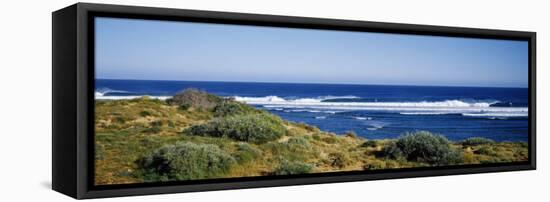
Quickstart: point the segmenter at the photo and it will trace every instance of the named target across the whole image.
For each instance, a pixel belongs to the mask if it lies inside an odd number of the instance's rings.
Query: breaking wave
[[[172,96],[160,96],[140,95],[132,92],[120,90],[116,90],[107,88],[102,88],[95,91],[94,95],[96,100],[125,100],[138,98],[146,96],[155,99],[165,100],[171,97]]]
[[[233,96],[234,99],[241,102],[254,105],[260,105],[266,108],[282,108],[289,112],[298,112],[351,111],[362,110],[385,111],[392,111],[397,112],[403,115],[433,115],[456,114],[462,114],[463,116],[508,117],[524,117],[528,116],[528,107],[502,107],[492,106],[500,102],[496,101],[489,102],[487,101],[475,101],[469,102],[461,100],[427,101],[409,102],[357,102],[352,100],[344,102],[322,102],[327,99],[359,98],[355,96],[329,96],[313,98],[307,98],[287,99],[276,96],[254,97],[247,97]]]

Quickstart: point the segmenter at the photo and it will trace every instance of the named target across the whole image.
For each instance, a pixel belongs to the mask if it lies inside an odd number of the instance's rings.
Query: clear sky
[[[179,22],[106,18],[96,18],[96,78],[111,79],[218,81],[318,83],[417,85],[514,87],[526,87],[528,82],[528,43],[521,41],[498,40],[390,34],[251,26]]]

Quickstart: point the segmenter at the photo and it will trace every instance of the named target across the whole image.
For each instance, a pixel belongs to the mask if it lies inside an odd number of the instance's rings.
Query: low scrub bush
[[[128,120],[127,118],[120,116],[118,116],[114,118],[114,121],[117,123],[123,124],[127,122]]]
[[[337,137],[333,135],[328,135],[330,136],[323,137],[320,139],[324,142],[330,144],[334,144],[338,142],[338,138]]]
[[[185,142],[181,142],[173,145],[164,146],[143,157],[136,162],[140,170],[138,177],[142,178],[145,182],[152,181],[185,180],[211,178],[224,176],[236,162],[234,158],[216,146],[209,144],[197,144]]]
[[[163,121],[162,120],[159,120],[151,122],[151,126],[155,127],[159,127],[163,126]]]
[[[316,133],[312,135],[312,138],[317,141],[320,141],[321,140],[321,136],[317,133]]]
[[[441,135],[436,135],[426,131],[420,131],[412,133],[407,133],[403,136],[399,137],[397,141],[387,146],[384,150],[385,156],[395,159],[404,158],[410,161],[414,161],[427,163],[437,165],[446,165],[455,164],[463,161],[460,154],[461,153],[451,147],[451,142]]]
[[[202,136],[221,137],[225,137],[240,141],[244,141],[256,143],[263,143],[277,139],[287,132],[282,123],[281,119],[278,117],[264,113],[259,114],[255,114],[238,116],[232,116],[220,118],[216,118],[209,122],[202,124],[193,126],[183,131],[184,134]]]
[[[183,111],[187,111],[191,106],[190,104],[183,103],[185,104],[182,104],[179,106],[178,107],[179,110]]]
[[[377,156],[379,156],[391,159],[400,160],[404,160],[407,158],[403,151],[402,151],[400,147],[399,148],[395,142],[391,142],[383,148],[383,151]]]
[[[162,131],[161,127],[157,126],[154,126],[147,128],[143,130],[144,133],[148,133],[153,134],[158,133]]]
[[[360,146],[365,147],[377,147],[377,142],[374,140],[369,140],[367,141],[366,141]]]
[[[308,140],[304,138],[298,137],[300,138],[290,138],[289,141],[281,142],[273,141],[261,146],[271,152],[273,156],[278,156],[290,161],[303,161],[318,157],[318,153],[313,149],[312,149],[311,145]]]
[[[290,149],[296,151],[300,151],[305,150],[310,148],[311,146],[308,140],[302,137],[292,137],[288,139],[286,143]]]
[[[310,173],[312,170],[313,166],[310,164],[305,163],[301,162],[295,162],[297,161],[292,162],[285,160],[283,160],[279,165],[273,172],[274,175],[286,175],[303,174]]]
[[[167,103],[171,105],[186,106],[192,107],[203,110],[208,108],[208,110],[212,109],[216,106],[223,101],[223,98],[217,96],[197,89],[189,88],[177,93],[171,98],[166,100]]]
[[[258,112],[260,111],[248,105],[234,101],[230,100],[225,100],[215,107],[213,111],[215,117],[221,117],[237,115],[243,115]]]
[[[142,111],[138,114],[143,117],[150,116],[152,115],[151,112],[147,111]]]
[[[475,154],[479,154],[492,156],[496,156],[498,154],[494,149],[489,146],[482,146],[480,147],[476,150],[474,152]]]
[[[318,132],[321,130],[315,126],[300,122],[301,123],[296,123],[296,126],[310,132]]]
[[[238,143],[237,146],[237,150],[234,155],[234,156],[238,163],[246,163],[251,161],[255,159],[260,156],[261,152],[257,149],[256,149],[249,144],[247,143]]]
[[[486,144],[491,144],[495,143],[495,141],[487,138],[479,137],[472,137],[464,140],[460,141],[460,144],[464,146],[474,146]]]

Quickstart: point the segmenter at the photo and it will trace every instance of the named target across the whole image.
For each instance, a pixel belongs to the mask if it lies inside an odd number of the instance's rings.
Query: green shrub
[[[189,104],[184,103],[186,104],[182,104],[178,106],[178,109],[182,111],[186,111],[192,106]]]
[[[406,159],[406,157],[400,147],[399,148],[395,142],[391,142],[390,144],[386,145],[381,153],[382,156],[386,158],[400,160]]]
[[[362,147],[377,147],[377,142],[374,140],[367,140],[369,141],[365,141],[361,146]]]
[[[151,116],[151,113],[148,111],[142,111],[138,114],[143,117],[150,116]]]
[[[317,133],[316,133],[312,135],[312,138],[315,140],[320,141],[321,140],[321,136]]]
[[[176,125],[173,121],[169,120],[167,122],[168,127],[171,127],[172,128],[176,126]]]
[[[296,126],[306,130],[310,132],[318,132],[321,130],[318,127],[304,123],[300,122],[301,123],[296,123]]]
[[[246,163],[251,161],[259,157],[261,152],[257,149],[253,148],[250,144],[246,143],[238,143],[237,146],[237,150],[234,155],[235,159],[240,163]]]
[[[280,142],[275,141],[269,142],[261,146],[266,150],[271,152],[273,156],[280,157],[290,161],[303,161],[318,157],[318,152],[312,149],[309,142],[304,142],[300,140],[291,138],[290,141]],[[302,138],[298,138],[301,139],[306,139]]]
[[[215,145],[207,144],[197,144],[185,142],[180,142],[173,145],[164,146],[141,158],[136,162],[141,171],[138,177],[142,178],[145,182],[154,181],[186,180],[211,178],[224,176],[236,162],[235,159]]]
[[[163,125],[163,121],[159,120],[151,122],[151,126],[156,127],[161,127]]]
[[[274,175],[286,175],[303,174],[310,173],[312,170],[312,165],[306,163],[300,162],[292,162],[285,160],[283,160],[279,165],[273,172]]]
[[[474,146],[486,144],[492,144],[496,142],[493,140],[481,137],[472,137],[461,141],[459,142],[464,146]]]
[[[217,96],[197,89],[189,88],[177,93],[171,98],[166,100],[166,104],[167,103],[171,105],[176,105],[181,106],[186,105],[197,108],[197,109],[202,110],[208,109],[208,110],[212,109],[216,106],[223,101],[223,98]]]
[[[154,127],[147,128],[142,131],[145,133],[152,133],[152,134],[161,132],[162,131],[161,127],[157,126],[152,126]]]
[[[259,112],[260,111],[248,105],[240,103],[235,101],[229,100],[225,100],[215,107],[213,111],[215,117],[221,117],[237,115],[243,115],[251,113]]]
[[[280,138],[286,131],[285,127],[284,127],[280,118],[266,113],[261,113],[259,114],[237,116],[232,116],[220,118],[216,118],[207,123],[193,126],[184,130],[184,134],[202,136],[221,137],[225,137],[240,141],[244,141],[256,143],[263,143]]]
[[[308,140],[302,137],[292,137],[288,139],[286,143],[290,149],[294,151],[301,150],[305,150],[310,148],[311,146]]]
[[[321,138],[321,140],[329,144],[334,144],[338,142],[338,141],[337,137],[333,135],[329,135],[329,136]]]
[[[446,165],[460,163],[462,160],[460,153],[451,147],[451,142],[441,135],[435,135],[426,131],[419,131],[412,133],[407,133],[403,136],[399,137],[395,143],[391,144],[384,149],[385,155],[391,158],[399,159],[401,156],[410,161],[423,162],[436,165]]]
[[[496,156],[498,154],[492,147],[488,146],[482,146],[473,152],[476,154],[479,154],[492,156]]]

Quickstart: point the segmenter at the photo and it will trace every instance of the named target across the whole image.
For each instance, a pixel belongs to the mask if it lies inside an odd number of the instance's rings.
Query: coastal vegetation
[[[385,169],[507,162],[526,161],[528,156],[527,144],[523,142],[498,142],[485,138],[475,137],[455,142],[449,140],[443,136],[426,131],[413,131],[406,133],[395,139],[369,140],[357,135],[352,131],[342,134],[327,132],[308,124],[286,121],[275,115],[234,100],[220,97],[195,89],[187,89],[164,101],[145,97],[129,100],[96,100],[95,112],[95,184],[114,184],[237,177],[277,175],[286,175],[329,172]]]

